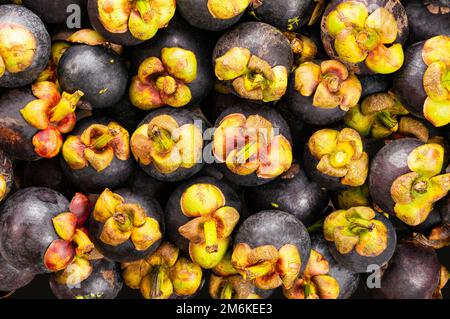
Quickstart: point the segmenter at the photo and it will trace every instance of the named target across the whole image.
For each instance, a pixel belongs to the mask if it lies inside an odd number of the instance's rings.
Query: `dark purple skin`
[[[26,106],[30,102],[36,99],[29,87],[24,87],[17,89],[5,90],[0,97],[0,146],[11,158],[21,160],[32,161],[37,160],[41,157],[34,151],[34,147],[32,143],[32,138],[39,130],[28,124],[21,115],[20,110]]]
[[[0,241],[2,244],[0,248],[0,252],[9,264],[20,270],[27,270],[34,273],[46,273],[51,272],[44,266],[44,255],[50,244],[55,240],[59,238],[53,227],[52,218],[64,212],[67,212],[69,208],[69,203],[65,197],[56,191],[46,188],[37,188],[33,187],[23,189],[13,194],[5,203],[0,212],[0,227],[2,231],[0,235]]]
[[[157,241],[147,249],[142,251],[136,250],[131,240],[131,239],[117,246],[113,246],[102,242],[100,238],[104,224],[94,220],[93,213],[89,220],[89,232],[96,247],[102,255],[111,260],[122,263],[134,261],[145,258],[155,252],[163,240],[161,239]],[[113,192],[123,197],[126,203],[135,203],[140,205],[146,212],[147,216],[156,220],[159,224],[161,233],[164,238],[165,226],[163,211],[158,202],[153,198],[144,193],[136,193],[128,189],[123,188]]]
[[[427,96],[423,86],[423,78],[424,74],[427,69],[427,65],[423,62],[422,53],[425,42],[420,42],[410,46],[406,51],[403,67],[394,75],[394,90],[395,90],[406,109],[414,115],[420,118],[424,118],[423,106]]]
[[[407,164],[407,160],[410,153],[416,148],[424,144],[422,141],[414,138],[401,138],[403,139],[394,140],[389,143],[380,150],[373,159],[371,165],[369,175],[369,187],[372,200],[376,204],[385,212],[395,216],[394,208],[395,204],[391,196],[390,187],[396,179],[400,176],[411,172]]]
[[[66,285],[57,283],[53,274],[49,281],[50,287],[54,295],[59,299],[115,299],[121,290],[123,285],[120,268],[118,264],[112,261],[105,259],[101,259],[99,260],[91,261],[93,268],[92,274],[85,280],[80,283],[78,287],[70,287]]]
[[[142,43],[143,41],[138,39],[133,36],[129,30],[124,33],[114,33],[107,30],[103,25],[99,18],[98,1],[96,0],[84,0],[87,1],[87,9],[90,21],[95,30],[99,33],[105,38],[114,43],[126,46],[133,46]]]
[[[194,123],[201,129],[203,130],[205,128],[197,125],[203,125],[204,122],[191,111],[187,109],[183,108],[177,108],[165,107],[153,111],[148,114],[142,121],[138,126],[139,127],[150,122],[154,117],[161,115],[168,115],[173,117],[181,128],[182,125]],[[204,165],[204,161],[201,161],[190,168],[186,168],[180,167],[174,172],[167,174],[162,173],[156,169],[153,164],[147,165],[140,164],[140,167],[148,174],[152,177],[158,180],[168,182],[172,182],[181,181],[187,179],[191,177],[200,171]]]
[[[329,194],[317,184],[309,180],[301,169],[294,170],[292,169],[276,179],[272,182],[261,186],[248,188],[244,191],[247,204],[251,211],[255,213],[263,210],[278,209],[290,213],[296,217],[307,227],[319,219],[325,211],[329,202]]]
[[[0,87],[6,87],[11,88],[24,86],[33,82],[46,67],[50,56],[50,45],[51,47],[50,37],[42,21],[32,12],[23,6],[13,5],[0,5],[0,24],[12,23],[21,25],[30,31],[35,37],[37,46],[33,61],[29,67],[22,71],[17,73],[9,73],[6,69],[3,76],[0,77]]]
[[[322,4],[317,4],[317,1],[311,0],[260,0],[261,5],[257,4],[256,8],[252,8],[251,11],[258,20],[269,24],[282,30],[289,31],[293,31],[297,30],[304,25],[310,22],[315,7]],[[298,23],[291,23],[294,19],[298,19]]]
[[[383,214],[377,213],[374,219],[382,222],[386,226],[388,239],[386,249],[379,255],[375,257],[368,257],[359,255],[354,249],[347,254],[342,254],[337,251],[334,241],[328,243],[329,250],[331,254],[338,264],[352,271],[359,273],[367,273],[369,265],[377,265],[381,267],[387,263],[391,258],[394,253],[397,241],[397,238],[395,230],[390,221]]]
[[[67,13],[69,5],[77,5],[81,10],[82,16],[86,15],[86,8],[87,0],[60,0],[56,1],[52,0],[22,0],[23,4],[32,11],[40,17],[44,22],[48,23],[61,24],[66,22],[70,15],[75,12],[71,10]]]
[[[202,30],[195,29],[179,18],[173,18],[165,29],[160,30],[156,36],[149,41],[145,42],[141,45],[132,48],[131,53],[131,74],[135,75],[141,63],[146,59],[150,57],[161,57],[161,50],[164,48],[176,47],[191,51],[195,54],[197,62],[197,76],[195,80],[186,84],[189,88],[192,95],[192,99],[185,107],[197,105],[206,97],[211,89],[214,82],[214,77],[212,70],[210,59],[212,50],[211,44],[205,40],[206,34]]]
[[[442,13],[440,12],[436,14],[428,10],[423,0],[409,0],[403,2],[408,18],[410,33],[410,39],[411,43],[426,40],[432,37],[444,34],[450,35],[450,13]],[[447,0],[442,1],[434,1],[436,6],[450,7],[450,2]],[[433,1],[428,0],[428,2],[433,3]]]
[[[188,23],[197,28],[205,30],[214,31],[219,31],[224,30],[228,28],[237,23],[244,14],[244,12],[237,16],[233,18],[229,19],[217,19],[212,16],[207,6],[207,0],[177,0],[177,10],[180,14]]]
[[[358,78],[361,83],[362,89],[361,96],[361,100],[368,96],[376,93],[385,92],[389,91],[392,87],[392,76],[388,74],[389,75],[379,74],[373,74],[371,75],[366,75],[358,76]]]
[[[225,200],[225,206],[229,206],[235,208],[241,215],[242,207],[239,197],[232,188],[223,182],[211,177],[199,177],[184,183],[177,187],[170,197],[165,208],[165,213],[167,232],[169,239],[183,251],[188,252],[189,250],[189,241],[178,233],[178,228],[184,225],[193,219],[184,215],[181,209],[180,202],[182,195],[186,189],[195,184],[204,183],[211,184],[219,188],[223,193]]]
[[[124,161],[119,159],[115,156],[109,166],[103,170],[99,172],[89,165],[84,168],[76,170],[71,168],[66,162],[62,154],[60,156],[60,165],[65,176],[70,182],[72,184],[84,192],[89,193],[99,194],[106,188],[114,189],[119,187],[125,183],[133,172],[134,167],[132,155],[130,150],[130,155],[129,159]],[[101,124],[106,125],[114,120],[107,118],[98,118],[88,117],[78,122],[74,130],[69,135],[81,135],[83,131],[93,124]]]
[[[279,130],[278,134],[283,135],[289,142],[292,147],[292,139],[289,126],[283,118],[273,107],[251,103],[248,103],[229,107],[224,112],[223,111],[216,121],[215,128],[219,127],[220,121],[228,115],[235,113],[239,113],[247,117],[251,115],[260,115],[272,123],[273,128],[278,128]],[[232,172],[227,168],[226,164],[217,162],[216,164],[219,170],[223,173],[225,178],[236,185],[245,186],[256,186],[268,183],[275,178],[261,178],[257,176],[256,172],[249,175],[239,175]]]
[[[284,35],[277,29],[267,24],[260,22],[246,22],[238,25],[233,28],[220,37],[214,49],[213,58],[213,67],[215,67],[215,61],[234,47],[247,48],[254,55],[266,61],[272,67],[283,65],[289,73],[293,64],[293,54],[289,43]],[[232,90],[235,94],[234,89]]]
[[[330,253],[328,246],[328,242],[324,239],[322,234],[312,234],[311,237],[311,249],[312,249],[321,254],[328,263],[329,267],[328,275],[329,275],[338,281],[340,289],[340,291],[338,299],[349,299],[355,292],[358,287],[360,280],[360,275],[344,267],[335,261],[333,257]]]
[[[405,9],[399,0],[354,0],[363,4],[369,9],[369,15],[379,7],[390,8],[398,24],[398,34],[396,40],[391,44],[400,43],[404,48],[408,38],[409,33],[408,24],[408,20]],[[326,19],[330,12],[334,10],[340,3],[348,1],[346,0],[331,0],[329,4],[326,8],[322,17],[321,28],[321,35],[323,44],[330,58],[340,60],[339,57],[334,48],[334,39],[327,33],[325,25]],[[365,75],[374,73],[366,66],[364,61],[359,63],[349,63],[342,60],[343,63],[347,65],[348,69],[357,74]]]
[[[295,76],[292,74],[289,81],[287,92],[285,98],[288,107],[291,112],[305,123],[318,126],[327,126],[339,122],[344,118],[346,111],[343,111],[339,106],[334,108],[324,108],[313,106],[313,100],[314,94],[310,96],[302,96],[295,88]],[[320,65],[321,61],[316,61]]]
[[[52,159],[42,159],[38,161],[30,162],[26,162],[23,173],[24,187],[43,187],[50,188],[63,194],[69,198],[73,197],[75,192],[74,188],[67,179],[63,173],[58,158],[54,158]]]
[[[417,243],[409,242],[402,242],[397,245],[394,255],[385,268],[381,270],[381,279],[380,288],[367,289],[373,298],[384,299],[428,299],[432,297],[438,286],[440,274],[440,263],[435,250]]]
[[[234,246],[240,243],[245,243],[254,248],[265,245],[272,245],[278,249],[287,244],[291,244],[296,246],[300,255],[301,261],[301,271],[304,271],[310,256],[311,244],[310,237],[304,225],[295,217],[291,214],[278,210],[266,210],[252,215],[245,220],[237,230],[234,239]]]
[[[13,167],[12,162],[8,156],[0,149],[0,174],[4,179],[6,183],[6,191],[2,198],[1,196],[0,199],[0,203],[4,200],[6,199],[12,188],[13,187],[14,175]]]
[[[24,270],[19,270],[10,265],[0,254],[0,291],[7,292],[14,291],[23,287],[29,284],[34,278],[34,273]]]
[[[102,46],[74,45],[68,49],[63,55],[58,66],[58,78],[61,89],[69,93],[73,93],[77,90],[83,91],[84,95],[81,100],[87,103],[93,108],[107,108],[119,102],[124,96],[127,90],[128,78],[128,71],[121,57],[112,51]]]

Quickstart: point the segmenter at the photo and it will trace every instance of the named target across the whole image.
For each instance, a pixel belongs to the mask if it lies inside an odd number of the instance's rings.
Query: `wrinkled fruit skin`
[[[409,242],[402,242],[397,245],[394,255],[388,264],[386,269],[382,270],[381,283],[381,288],[368,289],[370,294],[375,298],[388,299],[427,299],[431,298],[439,283],[440,265],[436,252],[431,248]]]
[[[61,0],[57,1],[49,0],[22,0],[23,4],[28,8],[39,16],[44,22],[49,23],[53,23],[57,24],[61,23],[65,23],[67,19],[72,11],[69,13],[67,12],[68,6],[73,5],[77,5],[81,10],[83,20],[84,22],[86,13],[85,11],[87,0]]]
[[[0,249],[3,256],[12,266],[20,270],[27,269],[35,273],[46,273],[50,271],[44,266],[44,254],[51,243],[55,240],[59,238],[54,229],[51,219],[62,212],[67,212],[69,208],[69,203],[65,197],[56,191],[46,188],[37,188],[33,187],[23,189],[17,192],[7,200],[2,208],[1,213],[0,226],[2,230],[0,237],[2,244]]]
[[[329,270],[328,275],[334,278],[338,281],[340,290],[338,299],[349,299],[355,292],[358,287],[360,279],[360,275],[359,274],[348,269],[344,266],[336,261],[335,260],[330,252],[328,243],[321,234],[312,234],[311,237],[311,248],[321,254],[328,263],[329,265]]]
[[[272,245],[278,249],[287,244],[291,244],[297,247],[301,260],[301,270],[302,272],[305,268],[309,258],[311,247],[311,243],[309,235],[304,225],[299,220],[289,213],[277,210],[266,210],[252,215],[241,224],[237,230],[234,239],[234,246],[240,243],[246,243],[252,248],[264,245]]]
[[[201,183],[212,184],[222,191],[225,199],[225,206],[230,206],[234,208],[240,213],[242,210],[242,205],[237,195],[233,189],[225,183],[214,178],[208,177],[199,177],[201,178],[196,178],[184,183],[177,187],[168,200],[165,210],[167,233],[171,241],[177,245],[182,251],[189,252],[189,241],[178,232],[178,228],[191,220],[192,218],[185,216],[181,210],[180,201],[183,192],[192,185]],[[241,219],[246,218],[241,215]]]
[[[228,108],[220,114],[216,121],[215,127],[217,128],[222,120],[224,118],[228,115],[235,113],[239,113],[247,117],[251,115],[258,115],[263,117],[272,123],[273,128],[279,128],[279,134],[284,136],[292,146],[292,140],[290,128],[281,115],[272,107],[265,105],[259,105],[255,103],[245,101],[239,105],[234,105]],[[225,163],[218,162],[216,166],[222,173],[227,180],[235,184],[242,186],[256,186],[268,183],[275,178],[259,178],[256,173],[242,176],[234,173],[228,169]]]
[[[59,299],[115,299],[122,288],[123,282],[120,271],[120,267],[114,262],[106,259],[92,261],[93,269],[92,274],[85,280],[80,283],[78,287],[70,287],[66,285],[57,283],[53,274],[50,278],[50,287],[54,295]]]
[[[207,6],[207,1],[201,0],[177,0],[177,10],[183,18],[187,21],[193,26],[197,28],[212,31],[220,31],[228,28],[237,23],[244,14],[244,12],[233,18],[229,19],[218,19],[212,16]]]
[[[116,246],[109,245],[102,242],[100,238],[104,224],[94,220],[93,213],[89,220],[89,231],[92,237],[93,242],[102,255],[111,260],[118,262],[127,262],[142,259],[152,254],[158,247],[161,243],[163,239],[160,239],[151,245],[148,249],[140,251],[136,250],[135,247],[130,239],[123,243]],[[154,219],[158,222],[161,234],[164,236],[165,229],[162,209],[158,202],[144,193],[142,194],[134,193],[127,189],[121,189],[113,192],[124,198],[125,202],[130,203],[138,203],[145,211],[147,216]]]
[[[58,66],[58,72],[59,84],[65,92],[72,93],[80,89],[84,94],[82,100],[89,103],[94,108],[105,108],[113,105],[121,100],[126,91],[128,80],[128,72],[121,58],[116,54],[108,49],[99,46],[75,45],[68,49],[62,57]]]
[[[0,255],[0,291],[9,292],[23,287],[29,284],[33,280],[34,276],[32,272],[25,270],[18,270],[12,266]]]
[[[391,215],[395,216],[394,209],[395,204],[391,196],[390,187],[397,177],[410,172],[407,163],[407,159],[410,153],[417,147],[423,145],[423,142],[414,138],[404,138],[402,139],[393,141],[382,148],[372,160],[369,176],[369,186],[370,192],[373,202],[377,204],[383,211]]]
[[[300,220],[305,226],[309,226],[319,218],[324,212],[327,207],[329,200],[329,195],[316,183],[309,180],[306,176],[302,168],[294,169],[294,164],[290,171],[279,177],[272,182],[258,187],[245,188],[245,196],[251,212],[255,213],[263,210],[278,209],[292,214]]]
[[[131,52],[131,66],[132,74],[136,74],[139,67],[142,62],[149,57],[156,57],[161,58],[161,49],[176,47],[191,51],[195,54],[197,62],[197,75],[194,81],[186,84],[190,89],[192,97],[189,103],[183,107],[195,106],[206,97],[213,84],[213,76],[211,64],[211,53],[212,49],[210,45],[206,44],[204,39],[206,35],[193,28],[178,18],[173,18],[167,28],[160,30],[156,36],[151,40],[133,48]]]
[[[0,202],[4,201],[7,197],[11,190],[13,186],[13,181],[14,175],[12,162],[8,156],[1,150],[0,151],[0,176],[3,180],[2,183],[6,183],[4,185],[5,189],[0,192]]]
[[[349,253],[345,254],[342,254],[338,252],[334,243],[332,242],[329,243],[329,250],[334,259],[341,265],[348,269],[357,273],[364,273],[368,271],[368,266],[375,264],[381,267],[387,263],[391,258],[395,251],[397,240],[396,232],[390,221],[382,214],[377,213],[374,220],[378,220],[382,222],[387,229],[387,246],[385,250],[379,255],[374,257],[368,257],[359,255],[354,249]]]
[[[127,181],[134,169],[133,159],[131,157],[127,160],[120,160],[115,156],[109,166],[103,170],[99,172],[89,165],[84,168],[75,170],[69,166],[61,154],[60,159],[60,165],[65,176],[71,183],[84,192],[93,193],[100,193],[104,188],[109,187],[112,189],[119,187]],[[70,134],[71,135],[79,135],[87,128],[94,123],[108,125],[112,120],[104,117],[98,118],[91,117],[81,120]]]
[[[32,12],[23,6],[11,5],[2,5],[0,8],[0,24],[4,24],[11,23],[20,25],[24,27],[32,33],[36,40],[36,50],[31,65],[23,71],[16,73],[9,73],[7,70],[4,75],[0,79],[0,87],[6,87],[13,88],[27,85],[33,82],[46,67],[50,54],[50,37],[42,21]]]

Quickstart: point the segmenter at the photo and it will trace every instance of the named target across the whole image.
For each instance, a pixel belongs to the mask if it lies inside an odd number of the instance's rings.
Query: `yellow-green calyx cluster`
[[[165,174],[170,174],[181,168],[189,169],[201,161],[203,146],[203,137],[201,129],[193,123],[185,124],[180,126],[174,118],[168,115],[160,115],[153,118],[150,122],[139,127],[133,134],[131,138],[131,150],[136,160],[143,165],[148,165],[153,164],[158,171]]]
[[[181,107],[186,105],[192,100],[192,94],[188,84],[197,79],[197,60],[195,54],[191,51],[176,47],[164,48],[161,51],[161,58],[155,57],[150,57],[143,61],[140,66],[137,75],[132,79],[129,94],[130,100],[133,105],[144,110],[149,110],[164,106]]]
[[[409,113],[399,101],[397,97],[392,92],[386,93],[377,93],[370,95],[364,99],[361,105],[357,105],[350,109],[348,113],[344,116],[344,121],[346,125],[358,131],[363,136],[378,139],[387,138],[393,133],[399,131],[399,117]]]
[[[99,19],[105,29],[110,32],[121,34],[129,32],[137,39],[143,41],[151,39],[157,33],[158,29],[165,27],[175,14],[176,5],[175,0],[97,0],[98,12]]]
[[[149,217],[143,207],[136,203],[127,203],[124,198],[119,195],[112,192],[108,189],[105,189],[97,200],[93,212],[93,216],[96,221],[103,224],[100,240],[104,243],[113,246],[117,246],[123,244],[130,239],[136,250],[141,251],[147,250],[156,242],[162,238],[159,222],[153,218]]]
[[[312,250],[305,271],[297,278],[293,286],[289,289],[283,289],[283,294],[289,299],[336,299],[339,297],[340,289],[338,281],[332,276],[328,275],[329,269],[329,263],[320,253],[313,249]]]
[[[187,223],[181,226],[178,230],[181,235],[189,240],[189,251],[191,258],[205,269],[209,269],[215,267],[222,259],[228,248],[230,240],[230,236],[240,217],[239,212],[234,208],[230,206],[226,206],[226,200],[221,190],[216,186],[212,184],[205,184],[201,183],[192,185],[184,191],[181,197],[180,202],[181,211],[185,216],[194,218]]]
[[[133,289],[140,289],[142,296],[147,299],[169,299],[172,295],[183,296],[189,296],[194,294],[201,286],[203,273],[201,267],[187,258],[179,256],[179,249],[174,245],[168,242],[163,242],[159,248],[151,255],[144,259],[132,262],[122,263],[123,277],[126,285]]]
[[[99,172],[107,168],[115,158],[123,161],[128,160],[130,155],[129,140],[129,135],[127,131],[116,122],[111,122],[107,125],[97,124],[93,124],[83,131],[81,135],[74,136],[72,135],[67,138],[62,147],[62,154],[66,162],[71,169],[78,170],[90,166]]]
[[[276,131],[271,122],[259,115],[251,115],[247,117],[240,113],[234,113],[228,115],[221,120],[219,127],[215,130],[213,138],[213,152],[216,159],[221,163],[225,162],[228,169],[235,174],[244,176],[256,173],[259,178],[264,178],[268,179],[277,177],[286,171],[290,168],[293,160],[292,149],[289,141],[281,134],[275,135]]]
[[[328,60],[320,63],[320,65],[314,62],[303,62],[295,71],[295,89],[303,96],[313,96],[313,106],[324,108],[333,108],[340,107],[343,111],[347,111],[358,103],[361,96],[362,88],[361,83],[355,75],[349,73],[345,65],[338,61],[334,60]]]
[[[450,174],[445,174],[439,175],[442,170],[444,159],[444,149],[441,145],[435,144],[425,144],[416,148],[409,154],[407,163],[411,172],[400,176],[394,181],[391,187],[391,196],[395,203],[394,210],[397,217],[408,225],[414,226],[423,223],[427,218],[433,208],[433,204],[440,199],[446,196],[450,189]]]
[[[252,55],[250,51],[246,48],[233,47],[222,56],[216,59],[215,64],[215,73],[217,78],[222,81],[230,81],[233,88],[238,95],[246,99],[263,101],[268,102],[279,100],[286,92],[288,80],[288,70],[282,65],[272,67],[269,63],[259,57]]]
[[[313,134],[309,140],[308,144],[309,150],[313,157],[319,160],[316,169],[320,172],[329,176],[340,178],[341,184],[355,187],[363,185],[368,175],[369,158],[367,153],[363,151],[363,144],[360,136],[357,131],[349,128],[345,128],[340,131],[329,129],[322,129]]]
[[[278,249],[271,245],[267,245],[251,248],[248,244],[242,243],[238,243],[235,247],[232,254],[231,261],[232,265],[245,280],[250,282],[258,288],[267,290],[277,288],[281,286],[287,289],[292,288],[300,272],[301,266],[301,260],[300,253],[295,245],[287,244]]]
[[[323,229],[324,233],[324,237],[327,241],[334,242],[337,251],[342,254],[347,254],[354,251],[360,256],[371,257],[375,257],[381,254],[387,248],[388,240],[388,232],[387,228],[383,222],[376,219],[376,212],[371,208],[363,206],[359,206],[344,210],[339,210],[332,213],[325,218]]]
[[[236,17],[244,12],[253,0],[207,0],[207,6],[210,13],[214,18],[224,20],[231,19]]]
[[[22,72],[32,65],[34,60],[37,49],[37,40],[31,31],[24,26],[14,23],[2,23],[0,26],[0,78],[7,72],[12,74]]]
[[[317,46],[314,41],[307,37],[301,34],[298,34],[294,32],[284,32],[284,34],[289,41],[291,46],[292,52],[294,53],[296,65],[299,65],[304,62],[313,60],[316,56],[318,50]]]
[[[442,35],[431,38],[424,43],[422,54],[423,61],[428,66],[423,78],[423,86],[427,95],[423,108],[424,115],[434,126],[439,127],[446,125],[450,123],[450,42],[450,36]]]
[[[339,57],[345,62],[350,63],[359,63],[364,61],[367,66],[372,72],[386,74],[395,72],[403,66],[404,56],[403,49],[401,44],[393,44],[396,40],[398,36],[399,28],[396,20],[392,12],[385,8],[379,7],[369,14],[369,11],[365,4],[355,1],[346,1],[337,5],[335,9],[330,12],[326,18],[325,25],[326,32],[334,39],[334,48]]]

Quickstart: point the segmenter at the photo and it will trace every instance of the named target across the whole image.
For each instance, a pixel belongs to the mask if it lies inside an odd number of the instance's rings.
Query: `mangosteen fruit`
[[[290,44],[282,33],[272,26],[261,22],[246,22],[240,24],[221,36],[216,44],[213,55],[213,64],[216,77],[232,89],[233,93],[245,99],[268,102],[278,101],[286,93],[288,82],[288,76],[293,64],[293,55]]]
[[[269,24],[284,31],[294,31],[305,25],[309,26],[315,23],[322,14],[326,4],[326,1],[322,0],[256,0],[252,1],[252,7],[250,13],[258,20]]]
[[[287,299],[346,299],[350,298],[357,288],[359,284],[359,274],[352,271],[338,264],[333,258],[328,249],[328,242],[319,234],[315,234],[311,236],[311,253],[305,271],[298,277],[293,286],[289,289],[283,289],[283,293]]]
[[[66,23],[68,18],[73,14],[79,14],[83,17],[86,13],[87,0],[60,0],[56,1],[52,0],[22,0],[23,5],[24,5],[40,17],[44,22],[48,23],[57,24],[61,24]]]
[[[3,93],[0,100],[0,146],[13,158],[21,160],[33,161],[42,158],[52,158],[58,155],[61,149],[63,141],[62,134],[68,133],[74,128],[76,121],[75,110],[78,103],[83,94],[81,91],[75,91],[72,95],[66,92],[60,93],[56,84],[48,81],[36,82],[30,87],[26,87],[8,90]]]
[[[76,274],[72,274],[73,278],[71,278],[67,281],[61,281],[59,274],[52,274],[49,281],[52,292],[59,299],[114,299],[121,290],[123,284],[119,267],[116,263],[103,258],[92,262],[92,271],[88,278],[79,283],[74,283],[72,280],[76,278]]]
[[[357,187],[364,184],[368,175],[369,165],[369,159],[368,155],[364,150],[362,138],[357,131],[349,128],[344,128],[340,131],[333,129],[322,129],[315,132],[310,138],[304,149],[303,163],[305,171],[309,178],[330,191],[340,191],[352,187]]]
[[[177,0],[177,9],[182,17],[191,25],[197,28],[212,31],[219,31],[227,29],[238,22],[253,0]]]
[[[424,118],[437,127],[441,127],[450,123],[450,99],[449,95],[450,87],[450,59],[448,53],[450,49],[450,36],[446,35],[440,35],[421,42],[417,43],[409,47],[406,52],[404,67],[394,76],[394,88],[407,109],[413,114],[418,117]]]
[[[327,58],[326,54],[322,47],[321,39],[320,38],[320,33],[318,36],[314,33],[306,32],[302,30],[304,32],[300,33],[289,31],[283,33],[290,43],[292,51],[294,55],[294,65],[298,66],[304,62],[311,61],[317,58]]]
[[[309,235],[304,225],[295,217],[291,214],[277,210],[266,210],[250,216],[238,227],[234,240],[234,246],[231,259],[231,264],[246,281],[250,281],[257,288],[265,290],[274,289],[282,286],[287,289],[292,288],[299,274],[303,272],[306,268],[310,254],[311,244]]]
[[[270,297],[274,290],[266,290],[260,289],[255,286],[249,281],[245,280],[233,266],[231,259],[231,251],[229,251],[220,262],[220,263],[213,268],[209,280],[208,293],[214,299],[230,300],[231,299],[265,299]]]
[[[123,276],[125,284],[130,288],[140,290],[142,296],[146,299],[184,299],[191,298],[197,294],[202,288],[204,281],[202,268],[188,257],[183,256],[180,252],[177,246],[169,242],[163,242],[155,252],[146,258],[130,262],[122,263]]]
[[[78,193],[70,204],[64,196],[53,190],[46,188],[31,187],[20,190],[10,197],[2,207],[0,224],[1,230],[1,245],[0,250],[4,259],[16,269],[30,271],[37,274],[42,273],[57,272],[63,279],[67,279],[67,275],[73,272],[79,280],[77,283],[87,278],[92,270],[91,260],[95,259],[98,255],[85,229],[81,226],[89,213],[89,202],[86,196]]]
[[[134,168],[133,161],[131,157],[129,143],[129,133],[118,123],[108,118],[99,118],[89,117],[80,121],[71,135],[66,138],[62,147],[62,155],[60,159],[60,163],[64,174],[70,182],[78,188],[86,192],[97,194],[101,192],[107,187],[115,188],[119,187],[127,181],[131,174]]]
[[[12,162],[8,156],[0,149],[0,202],[4,201],[6,199],[10,192],[13,186],[14,176],[13,166]]]
[[[175,0],[154,0],[150,1],[146,0],[88,0],[88,12],[90,21],[95,30],[110,41],[121,45],[132,46],[153,38],[161,28],[165,28],[174,15],[176,7]]]
[[[333,192],[331,198],[334,206],[338,209],[342,209],[346,210],[358,206],[370,206],[371,203],[370,194],[368,183],[366,183],[361,186],[357,187],[351,187],[347,189],[337,192]]]
[[[329,56],[346,64],[349,70],[357,74],[371,74],[376,73],[385,74],[394,73],[402,67],[404,59],[403,47],[408,38],[408,21],[405,9],[399,0],[356,0],[352,1],[340,0],[332,0],[325,10],[321,24],[321,32],[323,44]]]
[[[167,229],[170,240],[184,251],[189,253],[191,259],[205,269],[211,269],[219,263],[226,253],[231,241],[231,236],[239,220],[242,207],[239,197],[232,188],[223,182],[210,177],[200,177],[182,184],[174,191],[168,201],[165,211]]]
[[[256,105],[252,103],[230,106],[219,116],[216,122],[212,145],[212,152],[219,169],[229,181],[235,184],[245,186],[255,186],[267,183],[274,179],[289,169],[293,161],[291,132],[289,126],[280,114],[274,108],[264,105]]]
[[[392,81],[392,75],[376,74],[371,74],[367,75],[361,75],[357,78],[360,80],[362,88],[361,99],[373,94],[382,92],[386,92],[390,90],[393,86]]]
[[[395,249],[397,239],[395,230],[390,221],[384,215],[373,210],[372,208],[364,206],[358,206],[345,210],[336,210],[325,218],[323,226],[323,234],[325,239],[329,242],[328,246],[331,254],[336,261],[342,266],[357,273],[364,273],[369,271],[371,265],[383,266],[389,261],[393,254]]]
[[[0,87],[6,87],[13,88],[27,85],[33,82],[45,68],[50,56],[50,48],[51,44],[50,37],[42,21],[31,11],[23,6],[15,5],[0,5]]]
[[[348,72],[347,67],[342,63],[336,60],[327,60],[323,61],[308,61],[301,64],[296,69],[289,84],[286,99],[289,110],[303,121],[309,124],[323,126],[338,122],[343,119],[347,111],[358,104],[362,91],[362,87],[357,77],[353,74]]]
[[[83,101],[88,104],[93,108],[104,108],[109,107],[120,101],[124,95],[126,91],[128,80],[128,72],[120,56],[119,56],[111,50],[101,46],[93,46],[81,44],[72,46],[65,51],[59,62],[57,71],[59,83],[62,89],[67,92],[72,93],[79,91],[84,92]]]
[[[164,235],[165,229],[162,209],[157,201],[143,193],[136,193],[126,189],[121,189],[113,192],[106,188],[100,195],[95,203],[89,224],[89,231],[95,244],[97,249],[108,259],[119,262],[130,262],[145,258],[154,252],[161,243]]]
[[[430,299],[441,292],[442,285],[445,285],[446,280],[441,280],[441,274],[446,275],[448,281],[448,275],[439,262],[438,257],[434,249],[412,241],[406,241],[398,243],[392,258],[385,267],[380,270],[379,287],[368,287],[368,291],[373,298],[386,299]]]
[[[426,144],[418,139],[410,138],[403,138],[390,142],[377,153],[371,164],[369,183],[370,192],[374,203],[384,211],[396,217],[409,226],[416,226],[422,224],[428,217],[433,210],[434,203],[445,197],[450,189],[450,173],[443,173],[444,149],[441,145],[432,143]]]
[[[249,187],[244,190],[246,202],[251,212],[257,212],[270,209],[278,209],[292,214],[300,220],[305,226],[309,226],[321,218],[326,209],[329,202],[329,196],[326,190],[322,189],[318,184],[309,180],[301,168],[299,164],[293,164],[289,170],[270,183],[256,187]]]
[[[450,35],[450,2],[447,0],[440,1],[420,0],[411,0],[403,2],[407,14],[410,32],[410,41],[413,43],[426,40],[432,37],[443,34]]]
[[[34,279],[35,275],[33,272],[26,270],[19,270],[15,268],[6,261],[0,254],[0,291],[5,292],[12,292],[16,290],[26,286]]]
[[[136,160],[144,171],[151,176],[159,180],[171,182],[183,180],[188,178],[200,171],[204,164],[202,156],[204,143],[203,138],[203,121],[189,110],[180,108],[171,108],[167,107],[150,112],[141,122],[131,138],[131,150]]]
[[[207,96],[212,86],[213,78],[210,59],[211,49],[203,34],[196,30],[179,19],[177,19],[170,23],[168,27],[152,40],[134,48],[131,53],[132,72],[134,76],[131,80],[129,95],[131,103],[138,108],[146,111],[165,106],[179,107],[196,105]]]

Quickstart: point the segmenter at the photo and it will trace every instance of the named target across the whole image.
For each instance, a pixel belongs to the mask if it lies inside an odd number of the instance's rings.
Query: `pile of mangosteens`
[[[449,298],[450,236],[450,2],[446,0],[41,0],[1,1],[0,6],[0,298],[114,299],[119,298],[170,299],[259,299],[264,298],[319,299],[377,298],[398,299],[426,299]]]

